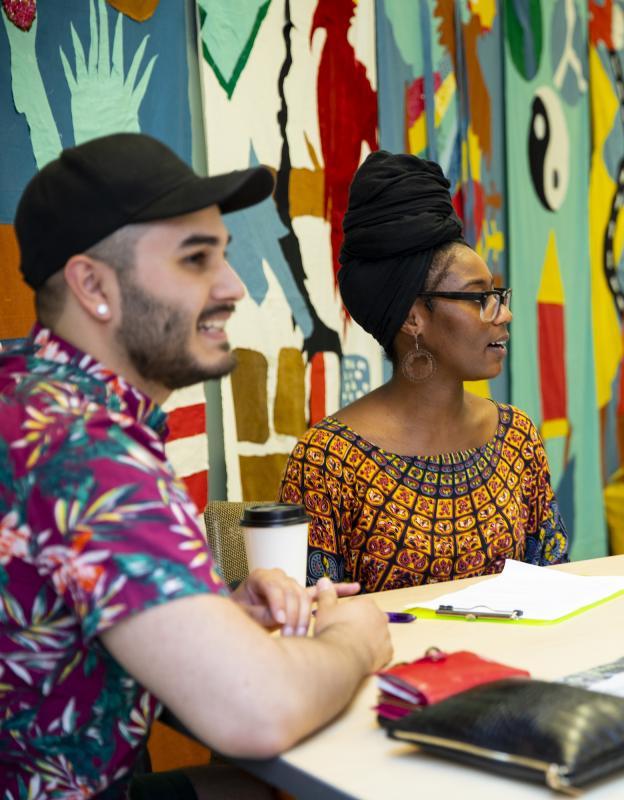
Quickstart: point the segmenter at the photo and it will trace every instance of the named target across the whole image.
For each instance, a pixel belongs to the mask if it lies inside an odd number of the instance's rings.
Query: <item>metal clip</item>
[[[523,611],[519,609],[509,610],[496,610],[483,605],[478,605],[468,608],[462,608],[449,605],[440,605],[435,613],[442,616],[460,616],[469,621],[480,619],[505,619],[516,620],[523,616]]]

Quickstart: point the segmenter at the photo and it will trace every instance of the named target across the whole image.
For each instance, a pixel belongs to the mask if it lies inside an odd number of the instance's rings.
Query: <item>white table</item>
[[[322,798],[357,798],[361,800],[405,800],[409,798],[457,798],[464,800],[520,800],[526,798],[554,798],[554,794],[547,788],[507,778],[416,752],[411,746],[389,739],[377,725],[374,711],[377,691],[375,678],[369,678],[361,687],[351,704],[334,722],[278,758],[266,761],[238,761],[244,768],[302,800]],[[556,679],[624,656],[624,636],[622,632],[624,601],[623,596],[559,624],[540,627],[504,625],[481,622],[421,619],[409,624],[393,624],[394,662],[419,658],[430,645],[449,651],[465,649],[530,671],[534,678]],[[383,610],[398,610],[467,586],[468,580],[385,592],[372,595]],[[624,555],[579,562],[552,568],[588,575],[624,575]],[[624,776],[623,772],[585,790],[589,800],[624,800]]]

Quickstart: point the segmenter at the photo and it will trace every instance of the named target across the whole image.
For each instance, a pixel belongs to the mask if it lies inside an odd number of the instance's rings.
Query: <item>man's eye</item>
[[[202,266],[206,263],[207,259],[207,254],[203,251],[197,251],[186,256],[184,260],[187,263],[197,266]]]

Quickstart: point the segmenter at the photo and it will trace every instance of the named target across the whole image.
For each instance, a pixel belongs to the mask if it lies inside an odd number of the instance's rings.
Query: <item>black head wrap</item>
[[[462,225],[453,208],[449,192],[450,185],[437,163],[406,154],[392,154],[385,151],[378,151],[369,155],[354,176],[350,189],[348,208],[343,221],[344,239],[339,259],[341,264],[338,279],[343,302],[351,316],[388,351],[416,297],[423,290],[435,250],[445,243],[462,240]]]

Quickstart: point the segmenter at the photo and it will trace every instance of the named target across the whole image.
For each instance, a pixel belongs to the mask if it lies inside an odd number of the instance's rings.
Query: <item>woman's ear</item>
[[[414,337],[422,332],[424,321],[422,311],[422,303],[417,300],[411,307],[405,320],[401,326],[400,331],[412,337]]]

